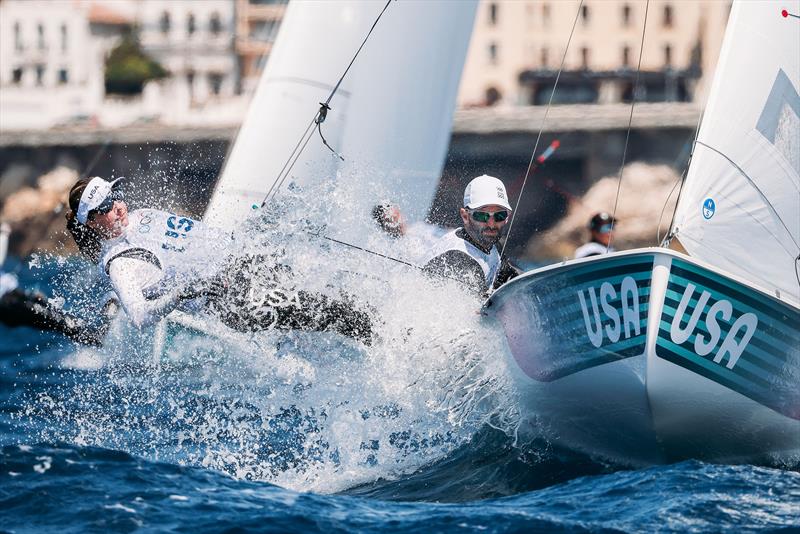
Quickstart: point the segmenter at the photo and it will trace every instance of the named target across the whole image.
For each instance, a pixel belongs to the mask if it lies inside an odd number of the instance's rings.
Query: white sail
[[[800,303],[800,131],[800,20],[782,13],[783,8],[800,15],[800,2],[737,2],[733,5],[717,69],[692,160],[675,218],[675,234],[691,255],[747,279],[795,305]]]
[[[318,176],[348,175],[348,171],[364,163],[372,178],[384,181],[385,196],[399,203],[409,221],[422,220],[431,204],[448,145],[456,95],[476,9],[476,0],[461,2],[400,1],[391,3],[331,103],[332,108],[322,130],[332,147],[346,157],[345,164],[335,158],[315,133],[287,181],[301,183]],[[290,2],[277,41],[258,86],[245,121],[230,154],[206,212],[206,220],[215,225],[231,228],[262,201],[318,108],[328,96],[380,12],[385,3],[351,0],[332,2]],[[369,208],[380,199],[363,197],[353,209],[361,210],[366,225],[369,220]]]

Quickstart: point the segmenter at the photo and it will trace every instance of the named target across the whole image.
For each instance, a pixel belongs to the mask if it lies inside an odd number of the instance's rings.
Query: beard
[[[493,230],[487,227],[481,227],[471,221],[470,222],[465,229],[472,239],[486,248],[489,249],[500,241],[501,229],[497,229]]]

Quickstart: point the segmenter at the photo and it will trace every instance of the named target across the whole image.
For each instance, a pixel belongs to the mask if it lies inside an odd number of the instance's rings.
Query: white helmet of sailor
[[[487,175],[482,175],[471,180],[464,191],[464,199],[463,206],[470,209],[476,209],[484,206],[493,205],[501,206],[508,210],[512,209],[509,202],[505,187],[502,181],[495,177]]]

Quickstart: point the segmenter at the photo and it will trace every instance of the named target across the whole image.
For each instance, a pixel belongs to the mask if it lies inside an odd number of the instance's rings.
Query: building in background
[[[647,3],[635,0],[586,0],[582,3],[562,0],[531,0],[509,1],[483,0],[479,6],[459,96],[459,105],[463,107],[494,105],[542,105],[548,102],[563,57],[565,65],[553,103],[592,104],[628,102],[632,99]],[[651,0],[649,4],[637,101],[702,101],[719,52],[731,1],[709,0],[693,2],[674,0]],[[565,51],[574,21],[575,31],[565,56]]]
[[[86,125],[113,128],[149,123],[180,127],[229,126],[239,124],[278,33],[289,0],[0,0],[0,130],[21,130]],[[458,98],[458,107],[540,105],[548,102],[563,56],[564,65],[554,103],[602,104],[631,101],[647,2],[634,0],[480,0]],[[637,101],[703,102],[719,51],[730,6],[729,0],[650,0]],[[127,32],[137,32],[143,51],[169,71],[165,78],[147,83],[139,96],[106,95],[104,84],[105,59]],[[564,52],[576,17],[575,31],[565,58]]]
[[[246,93],[250,93],[255,90],[255,86],[268,58],[275,40],[289,0],[235,0],[236,22],[236,52],[239,65],[240,83],[240,90]]]

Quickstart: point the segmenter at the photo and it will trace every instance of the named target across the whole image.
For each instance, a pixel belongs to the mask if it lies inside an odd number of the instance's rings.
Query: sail
[[[409,222],[423,219],[433,199],[449,141],[457,90],[472,28],[477,1],[462,2],[392,1],[330,104],[332,108],[323,126],[323,133],[333,148],[347,159],[343,163],[332,155],[315,133],[287,180],[302,184],[317,176],[350,178],[360,164],[367,168],[371,180],[381,180],[385,197],[400,204]],[[290,2],[275,46],[258,85],[249,110],[206,212],[205,219],[213,225],[231,228],[263,200],[320,105],[327,98],[385,4],[358,0],[330,2]],[[363,213],[364,224],[370,224],[370,208],[381,199],[363,195],[352,208]],[[349,228],[342,236],[358,235],[363,229]]]
[[[788,14],[800,14],[800,2],[734,2],[718,65],[687,177],[675,217],[674,232],[687,251],[693,256],[741,277],[796,305],[800,302],[800,142],[800,20]]]

